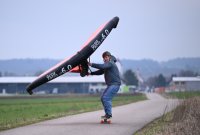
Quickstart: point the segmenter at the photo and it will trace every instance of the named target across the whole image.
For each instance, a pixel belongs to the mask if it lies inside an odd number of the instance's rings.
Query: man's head
[[[104,60],[104,62],[106,62],[110,61],[111,57],[111,53],[107,51],[103,53],[102,56]]]

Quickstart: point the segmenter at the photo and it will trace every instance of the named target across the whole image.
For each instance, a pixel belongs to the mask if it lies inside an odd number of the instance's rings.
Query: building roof
[[[183,81],[181,82],[190,81],[199,81],[200,83],[200,77],[199,76],[197,77],[174,77],[172,78],[173,82],[178,82]]]
[[[50,83],[104,83],[105,81],[104,82],[104,77],[102,76],[88,76],[84,77],[76,76],[67,76],[65,77],[59,77],[54,79],[49,82]],[[37,77],[0,77],[0,83],[30,83],[34,81]]]

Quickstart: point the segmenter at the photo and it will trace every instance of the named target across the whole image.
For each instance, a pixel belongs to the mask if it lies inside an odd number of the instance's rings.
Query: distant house
[[[68,77],[59,77],[34,89],[35,94],[36,93],[43,94],[49,93],[47,94],[66,93],[88,93],[92,91],[90,90],[91,86],[101,86],[101,87],[105,85],[104,77],[102,76],[93,76],[83,77],[75,76],[72,76]],[[12,94],[16,93],[17,94],[22,94],[27,93],[26,90],[27,85],[34,81],[37,77],[0,77],[0,93],[4,93],[4,94],[8,93]]]
[[[173,77],[172,80],[171,84],[170,91],[200,91],[200,76],[196,77]]]

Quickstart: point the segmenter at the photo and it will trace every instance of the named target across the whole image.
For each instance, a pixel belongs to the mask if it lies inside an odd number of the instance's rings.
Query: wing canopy
[[[37,79],[27,86],[27,89],[26,89],[29,94],[33,94],[32,90],[35,88],[60,76],[67,72],[79,72],[82,77],[86,76],[88,73],[88,69],[87,60],[90,56],[102,43],[110,33],[114,27],[115,28],[116,28],[119,21],[119,17],[114,17],[114,18],[100,26],[92,35],[83,46],[81,50],[76,54],[69,59],[67,58],[60,62],[58,64],[46,71],[37,78]]]

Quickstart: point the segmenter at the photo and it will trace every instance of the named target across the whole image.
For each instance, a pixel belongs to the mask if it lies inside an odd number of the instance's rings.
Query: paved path
[[[113,108],[113,115],[112,124],[100,124],[100,117],[103,113],[103,111],[98,111],[86,113],[70,116],[60,118],[46,121],[35,124],[30,125],[9,130],[1,132],[0,131],[0,135],[68,135],[66,134],[73,135],[131,135],[135,132],[140,129],[145,125],[163,114],[167,105],[167,111],[169,111],[175,107],[178,101],[174,100],[168,100],[164,98],[157,94],[147,94],[148,100],[130,104]]]

